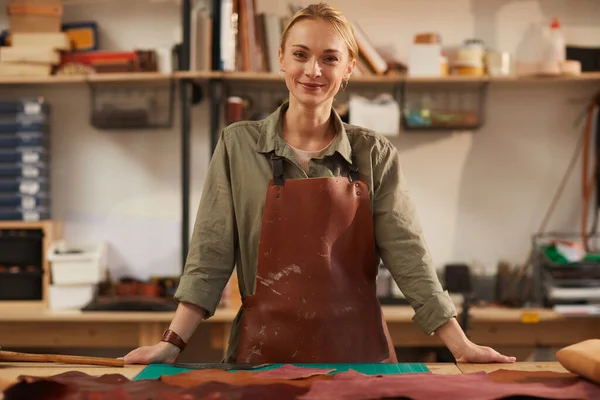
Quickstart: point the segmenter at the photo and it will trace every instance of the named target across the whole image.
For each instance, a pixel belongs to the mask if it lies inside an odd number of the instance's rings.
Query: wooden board
[[[83,372],[90,375],[99,376],[106,374],[120,374],[131,380],[145,368],[141,365],[128,365],[122,368],[118,367],[112,367],[90,366],[79,365],[43,363],[14,363],[0,362],[0,379],[11,380],[16,380],[21,375],[44,376],[49,376],[75,370]]]
[[[463,374],[484,371],[488,373],[501,369],[524,371],[543,371],[567,373],[568,371],[561,366],[559,362],[518,362],[511,364],[500,363],[488,364],[475,364],[459,363],[458,367]]]

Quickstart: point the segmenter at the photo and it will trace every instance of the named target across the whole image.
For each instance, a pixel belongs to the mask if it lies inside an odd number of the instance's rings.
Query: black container
[[[42,284],[43,270],[36,270],[30,271],[22,270],[18,272],[0,272],[0,300],[23,301],[42,300]]]
[[[38,229],[5,229],[0,231],[0,300],[42,300],[42,286],[43,270],[42,266],[43,252],[43,231]]]

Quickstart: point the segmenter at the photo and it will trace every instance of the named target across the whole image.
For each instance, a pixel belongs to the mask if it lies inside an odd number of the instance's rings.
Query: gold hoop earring
[[[345,91],[348,85],[349,81],[350,80],[347,80],[343,82],[340,87],[342,91]],[[345,82],[345,86],[344,84]]]

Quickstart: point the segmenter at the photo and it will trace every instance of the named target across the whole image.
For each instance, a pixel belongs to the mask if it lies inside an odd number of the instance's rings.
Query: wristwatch
[[[182,351],[184,350],[186,346],[186,342],[176,333],[170,329],[166,329],[163,333],[161,341],[170,343],[177,347]]]

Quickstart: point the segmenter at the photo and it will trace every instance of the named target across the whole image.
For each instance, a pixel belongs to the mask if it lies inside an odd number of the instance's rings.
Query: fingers
[[[147,358],[148,358],[145,353],[146,353],[144,348],[137,348],[130,352],[122,358],[123,358],[125,364],[147,364]]]
[[[495,351],[494,350],[493,362],[504,363],[513,363],[516,361],[516,357],[509,356],[503,355]]]

